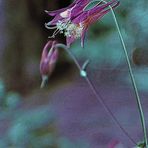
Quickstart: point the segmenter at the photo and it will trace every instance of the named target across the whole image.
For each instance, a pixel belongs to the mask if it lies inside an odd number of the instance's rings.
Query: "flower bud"
[[[48,78],[51,74],[53,71],[55,67],[56,61],[57,63],[58,55],[58,50],[56,47],[55,49],[56,41],[48,41],[43,50],[42,53],[40,64],[40,72],[42,76],[42,81],[41,88],[43,87],[48,79]],[[50,48],[49,52],[48,49],[48,48]]]

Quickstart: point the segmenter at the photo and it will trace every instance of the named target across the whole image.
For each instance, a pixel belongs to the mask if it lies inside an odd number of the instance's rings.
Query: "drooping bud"
[[[55,67],[56,61],[57,63],[58,55],[58,50],[56,47],[55,49],[56,41],[48,41],[44,48],[43,48],[40,64],[40,72],[42,76],[42,79],[41,88],[43,88],[49,77],[53,71]],[[49,51],[47,50],[50,49]]]

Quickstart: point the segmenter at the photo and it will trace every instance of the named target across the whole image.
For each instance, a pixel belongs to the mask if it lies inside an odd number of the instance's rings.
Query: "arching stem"
[[[114,12],[111,6],[109,6],[111,10],[112,15],[117,29],[119,36],[124,52],[126,59],[127,64],[128,66],[129,72],[133,86],[136,98],[136,100],[138,108],[139,113],[142,126],[143,130],[144,137],[144,141],[146,145],[146,148],[148,148],[147,132],[145,122],[144,114],[142,106],[141,101],[137,87],[135,79],[131,65],[130,61],[126,47],[125,43],[123,39],[122,34],[120,30],[119,25]],[[102,0],[104,3],[108,3],[106,1]]]
[[[97,99],[104,108],[105,110],[112,119],[118,126],[125,135],[130,139],[133,144],[137,144],[136,143],[126,131],[119,122],[116,118],[112,112],[108,107],[104,101],[101,95],[96,89],[89,77],[87,74],[85,77],[83,75],[84,80],[85,79],[87,83],[91,89],[93,93],[96,97]],[[80,72],[82,71],[80,70],[83,70],[80,65],[76,58],[68,48],[68,47],[63,44],[56,44],[56,46],[55,44],[56,48],[63,48],[69,55],[73,60],[77,67]]]

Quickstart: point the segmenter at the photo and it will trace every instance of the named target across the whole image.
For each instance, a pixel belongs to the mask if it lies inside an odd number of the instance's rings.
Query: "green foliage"
[[[138,143],[136,148],[145,148],[146,145],[145,142],[140,142]]]
[[[91,67],[102,67],[102,69],[105,65],[105,63],[113,68],[114,68],[117,66],[121,65],[125,62],[124,59],[125,58],[123,52],[121,48],[120,39],[119,41],[118,35],[115,31],[111,32],[105,37],[99,37],[86,39],[85,48],[83,49],[77,44],[73,45],[72,50],[75,55],[80,59],[86,60],[87,58],[88,60],[89,58]],[[126,40],[128,44],[128,47],[132,47],[133,45],[133,43],[132,38],[124,33],[123,32],[124,37]]]
[[[19,107],[19,105],[21,102],[21,96],[17,93],[12,92],[8,92],[6,96],[5,103],[6,107],[10,109],[16,108],[18,105]]]
[[[34,141],[38,140],[38,144],[42,145],[41,144],[43,140],[44,141],[48,136],[50,139],[49,138],[49,143],[51,143],[50,141],[51,141],[54,135],[48,135],[50,131],[48,129],[48,126],[53,123],[54,119],[54,115],[52,110],[51,110],[50,106],[45,106],[34,109],[20,113],[16,118],[12,124],[10,129],[8,133],[9,140],[10,140],[12,145],[17,146],[25,146],[26,144],[29,145],[35,145]],[[46,130],[49,132],[41,132],[46,126],[47,128]],[[42,133],[41,136],[39,133]],[[37,131],[41,131],[38,133]],[[40,139],[42,140],[39,140]]]
[[[140,68],[136,70],[135,68],[135,72],[134,72],[137,85],[139,90],[146,91],[147,93],[148,87],[148,76],[147,71],[148,69],[146,68]],[[123,81],[131,84],[131,81],[129,76],[127,73],[126,77],[123,77]]]
[[[21,97],[18,93],[12,92],[8,92],[6,91],[6,87],[3,81],[1,79],[0,81],[0,102],[1,108],[9,110],[11,109],[15,109],[16,107],[20,105],[22,97],[21,99]]]
[[[0,104],[3,99],[5,95],[6,91],[6,89],[3,81],[1,79],[0,82]]]

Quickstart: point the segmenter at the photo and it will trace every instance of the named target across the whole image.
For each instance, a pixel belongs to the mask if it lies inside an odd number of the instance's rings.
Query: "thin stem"
[[[112,112],[108,107],[104,101],[102,96],[101,95],[96,89],[89,77],[86,75],[84,78],[93,92],[97,99],[104,108],[105,110],[112,119],[118,126],[125,135],[130,139],[132,143],[136,144],[136,143],[127,132],[122,126],[116,118]],[[75,56],[71,52],[68,48],[68,47],[63,44],[56,44],[55,46],[58,48],[63,48],[69,55],[73,60],[80,72],[82,69]]]
[[[126,58],[126,60],[128,67],[130,75],[134,90],[136,98],[137,103],[140,116],[142,126],[144,135],[144,139],[146,146],[146,148],[148,148],[147,133],[145,122],[144,113],[142,107],[141,101],[139,95],[139,94],[135,80],[135,79],[131,65],[128,54],[123,38],[120,30],[119,25],[116,18],[115,14],[111,6],[109,6],[111,10],[115,24],[120,38],[122,46],[123,46],[123,48]],[[105,3],[106,3],[108,2],[101,0]]]

